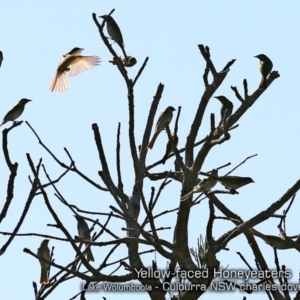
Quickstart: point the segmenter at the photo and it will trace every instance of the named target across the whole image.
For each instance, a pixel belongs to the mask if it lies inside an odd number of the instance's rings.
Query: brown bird
[[[166,161],[169,154],[173,152],[173,149],[172,144],[169,139],[167,144],[165,154],[161,161],[164,165]],[[178,140],[178,136],[174,133],[176,132],[172,132],[171,135],[171,139],[175,147],[176,146],[177,148]]]
[[[41,244],[39,248],[37,250],[37,256],[40,258],[46,259],[46,260],[50,261],[50,251],[48,247],[49,239],[44,239]],[[49,263],[44,262],[40,260],[41,270],[40,284],[47,284],[49,283],[48,272],[49,267]]]
[[[9,121],[13,121],[16,119],[23,113],[25,105],[32,100],[27,99],[23,98],[7,113],[0,124],[0,126],[1,126]]]
[[[260,61],[259,69],[262,75],[262,77],[261,82],[259,87],[260,89],[268,87],[267,86],[267,80],[266,82],[267,77],[270,73],[272,71],[273,65],[272,61],[265,55],[264,54],[260,54],[254,57],[258,58]]]
[[[207,177],[199,182],[193,189],[192,191],[183,196],[180,200],[183,201],[187,200],[192,194],[197,193],[206,192],[212,189],[217,183],[218,170],[216,169],[214,169],[211,173],[211,177]]]
[[[248,177],[230,176],[221,176],[216,179],[226,188],[235,190],[241,187],[250,183],[254,182],[252,178]]]
[[[127,61],[128,56],[126,55],[124,42],[123,41],[123,37],[120,29],[118,25],[114,19],[109,15],[105,15],[101,16],[98,16],[104,19],[106,23],[106,28],[109,35],[111,39],[115,41],[118,44],[122,51]]]
[[[173,115],[173,111],[177,110],[173,107],[172,106],[168,106],[161,114],[157,122],[155,132],[151,140],[148,145],[147,149],[152,149],[157,137],[158,137],[159,133],[166,128],[166,125],[169,125],[172,119]]]
[[[83,49],[83,48],[74,47],[71,51],[64,55],[57,68],[56,74],[54,78],[50,84],[49,88],[51,92],[56,92],[60,93],[64,92],[71,87],[70,83],[67,76],[75,76],[79,74],[84,71],[89,70],[96,66],[100,64],[101,60],[99,56],[84,56],[80,55]]]
[[[84,218],[78,215],[74,215],[74,216],[77,220],[78,221],[77,226],[79,236],[84,240],[91,241],[90,232],[89,228]],[[94,258],[91,249],[91,247],[88,247],[86,254],[88,263],[90,261],[94,261]],[[86,248],[88,245],[89,244],[85,244]]]
[[[136,58],[132,56],[127,56],[127,61],[126,58],[124,56],[120,56],[121,63],[126,67],[130,67],[134,66],[137,62]],[[114,65],[118,65],[119,63],[119,61],[117,59],[113,58],[113,60],[108,61]]]
[[[259,237],[265,241],[265,243],[277,249],[283,250],[288,249],[296,248],[297,247],[294,241],[291,239],[287,237],[284,238],[282,235],[280,237],[269,235],[265,235],[261,233],[253,228],[250,228],[249,231],[254,235]]]
[[[224,96],[217,96],[213,98],[215,98],[218,99],[221,103],[220,117],[220,121],[219,125],[220,125],[226,121],[232,113],[233,109],[233,105],[231,101],[229,100]]]

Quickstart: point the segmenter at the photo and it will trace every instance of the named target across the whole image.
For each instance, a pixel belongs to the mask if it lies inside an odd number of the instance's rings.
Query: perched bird
[[[283,250],[288,249],[295,248],[296,246],[295,242],[291,239],[287,237],[284,238],[281,234],[280,237],[269,235],[265,235],[257,231],[253,228],[250,228],[249,231],[254,235],[259,237],[265,241],[265,243],[277,249]]]
[[[1,67],[3,59],[3,53],[4,52],[0,51],[0,67]]]
[[[119,45],[123,52],[125,58],[128,59],[128,56],[126,55],[125,48],[121,31],[118,25],[114,19],[110,16],[108,15],[99,16],[105,20],[106,24],[107,31],[112,40],[113,40]]]
[[[259,68],[262,75],[262,79],[259,88],[266,88],[266,79],[267,77],[270,73],[272,71],[273,65],[272,61],[265,55],[264,54],[260,54],[256,56],[253,56],[257,58],[261,61],[260,62]]]
[[[86,240],[91,241],[90,232],[89,228],[84,218],[78,215],[74,215],[74,216],[77,220],[78,221],[77,226],[79,236],[84,240]],[[90,261],[94,261],[94,258],[91,249],[91,247],[88,247],[86,254],[88,263]],[[89,244],[85,244],[86,248],[88,245]]]
[[[84,71],[89,70],[96,66],[100,64],[101,60],[99,56],[84,56],[80,55],[83,49],[76,47],[71,50],[71,51],[64,55],[57,68],[56,74],[54,78],[50,84],[49,88],[51,92],[57,92],[59,93],[64,92],[71,87],[70,83],[67,76],[75,76]]]
[[[233,109],[233,105],[231,101],[229,100],[224,96],[215,96],[217,97],[213,97],[217,99],[221,102],[220,118],[220,122],[219,125],[220,125],[225,122],[226,122],[228,117],[232,114]]]
[[[173,150],[172,144],[169,139],[166,147],[166,151],[164,156],[161,161],[162,161],[163,164],[165,164],[167,158],[170,153],[174,151]],[[171,134],[171,138],[173,142],[173,143],[176,147],[178,143],[178,136],[174,133],[176,132],[172,132]]]
[[[127,61],[126,58],[124,56],[120,56],[121,63],[126,67],[130,67],[134,66],[137,62],[136,58],[132,56],[127,56]],[[112,59],[114,60],[108,61],[114,65],[120,64],[119,63],[119,61],[114,58]]]
[[[152,149],[156,139],[161,131],[165,129],[167,124],[168,125],[169,125],[172,119],[173,115],[173,111],[177,110],[174,107],[170,106],[168,106],[161,114],[157,122],[155,132],[151,140],[148,145],[147,149]]]
[[[217,181],[218,181],[226,188],[235,190],[243,186],[253,182],[252,178],[248,177],[230,176],[219,176],[221,177],[217,177]]]
[[[7,113],[0,124],[0,126],[1,126],[7,122],[9,121],[13,121],[16,119],[23,113],[25,105],[32,100],[27,99],[23,98]]]
[[[50,261],[50,251],[48,247],[49,239],[44,239],[41,244],[39,248],[37,250],[37,256],[40,258],[46,259],[46,260]],[[49,282],[48,273],[49,264],[40,260],[41,268],[41,272],[40,283],[42,284],[46,284]]]
[[[206,192],[210,190],[217,184],[218,171],[219,170],[215,169],[211,172],[212,177],[207,177],[201,181],[194,187],[192,191],[183,196],[180,200],[183,201],[187,200],[192,194],[197,193]]]

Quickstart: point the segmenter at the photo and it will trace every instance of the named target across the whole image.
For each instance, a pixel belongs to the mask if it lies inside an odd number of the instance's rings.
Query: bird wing
[[[70,65],[69,67],[70,69],[68,73],[69,76],[75,76],[84,71],[89,70],[96,66],[100,64],[100,57],[96,56],[78,56]]]

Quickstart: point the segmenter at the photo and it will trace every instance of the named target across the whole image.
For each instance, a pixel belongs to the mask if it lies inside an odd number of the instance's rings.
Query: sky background
[[[231,59],[237,59],[223,83],[214,96],[224,95],[233,101],[235,111],[240,104],[229,86],[236,86],[243,95],[242,82],[246,77],[250,95],[256,90],[260,82],[259,61],[252,56],[263,53],[269,56],[280,75],[239,122],[239,127],[231,133],[231,140],[211,150],[201,171],[209,171],[213,168],[231,162],[233,167],[250,155],[259,154],[234,172],[234,175],[253,177],[255,183],[241,189],[239,195],[220,195],[219,199],[246,221],[265,209],[284,194],[299,178],[299,140],[297,131],[299,116],[299,21],[300,2],[294,1],[173,1],[160,1],[155,3],[148,1],[76,1],[33,1],[0,2],[0,49],[5,56],[0,71],[0,115],[4,116],[11,107],[22,98],[32,99],[19,120],[27,120],[37,132],[42,140],[66,165],[70,162],[63,148],[67,147],[80,171],[103,186],[97,172],[101,169],[91,127],[92,122],[98,124],[113,179],[116,180],[115,155],[117,125],[121,122],[122,169],[125,193],[131,194],[134,177],[128,139],[128,107],[126,86],[117,68],[107,62],[112,58],[101,39],[91,14],[103,15],[115,8],[113,16],[121,28],[127,54],[137,57],[138,64],[127,71],[133,79],[147,56],[149,61],[135,88],[136,134],[137,146],[141,142],[151,103],[159,82],[165,86],[155,119],[167,106],[182,107],[179,125],[179,148],[183,147],[204,88],[203,75],[205,64],[197,45],[204,44],[210,47],[212,61],[219,72]],[[32,176],[25,156],[28,152],[36,165],[41,157],[51,178],[56,179],[63,171],[40,145],[28,126],[24,123],[9,133],[9,148],[11,160],[19,163],[18,174],[15,183],[14,198],[6,217],[0,225],[0,231],[12,232],[23,210],[31,186],[27,175]],[[43,237],[16,237],[0,260],[0,287],[7,299],[33,299],[32,281],[39,282],[40,268],[36,259],[22,251],[25,246],[35,252]],[[103,61],[99,67],[71,78],[71,89],[62,94],[51,93],[48,88],[62,55],[74,47],[83,47],[85,55],[99,55]],[[109,213],[109,205],[116,205],[109,193],[99,191],[74,174],[69,174],[56,186],[68,202],[90,212]],[[37,233],[63,237],[61,231],[46,225],[55,223],[39,195],[34,200],[19,233]],[[255,268],[254,258],[245,236],[241,235],[227,245],[230,251],[222,251],[216,255],[223,268],[248,270],[235,252],[240,251],[251,266]],[[199,235],[204,234],[208,215],[207,200],[192,209],[189,227],[189,247],[196,247]],[[51,203],[72,236],[77,235],[77,224],[71,211],[58,201],[52,188],[47,189]],[[179,183],[175,182],[165,188],[154,213],[178,207],[181,188]],[[55,262],[66,266],[74,257],[74,250],[65,242],[51,240],[49,245],[55,247]],[[280,263],[293,271],[293,282],[298,284],[299,254],[294,250],[279,251]],[[48,299],[69,299],[80,290],[81,280],[71,280],[59,287]],[[197,140],[202,140],[209,132],[209,115],[214,112],[219,119],[220,102],[212,98],[209,102]],[[287,235],[299,234],[299,200],[297,196],[287,219]],[[150,165],[163,157],[167,137],[162,133],[146,158]],[[160,237],[172,241],[176,212],[157,219],[156,225],[172,228],[160,233]],[[9,172],[2,154],[0,157],[1,178],[0,185],[0,208],[5,201]],[[273,218],[255,228],[267,234],[278,235],[278,219]],[[216,239],[235,226],[230,222],[218,219],[215,223],[213,235]],[[257,238],[270,268],[275,268],[272,248]],[[152,253],[143,256],[146,267],[156,258],[160,269],[164,269],[168,262],[161,257]],[[231,299],[266,299],[263,292],[250,295],[236,292],[230,294]],[[124,223],[112,220],[109,228],[120,237],[125,236]],[[97,261],[92,265],[97,267],[111,248],[92,248]],[[123,299],[149,299],[146,293],[122,293]],[[146,200],[150,200],[151,186],[159,187],[159,182],[155,183],[146,179],[144,189]],[[122,245],[109,261],[114,261],[126,256],[126,248]],[[163,167],[159,166],[152,171],[157,172],[173,168],[173,158]],[[117,295],[101,292],[100,296],[112,300]],[[211,299],[217,295],[208,291],[202,298]],[[104,233],[98,241],[109,241],[111,237]],[[99,299],[99,294],[88,294],[86,299]],[[8,238],[0,234],[0,248]],[[100,222],[106,222],[106,215],[98,215]],[[114,43],[113,48],[121,56],[121,49]],[[118,264],[104,271],[108,275]],[[138,220],[145,219],[143,211]],[[222,170],[226,174],[232,167]],[[11,124],[4,124],[2,130]],[[57,271],[53,267],[51,274]]]

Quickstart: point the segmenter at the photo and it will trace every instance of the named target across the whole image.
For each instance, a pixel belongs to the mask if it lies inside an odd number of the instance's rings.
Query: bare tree
[[[36,130],[27,122],[28,127],[36,137],[39,143],[61,168],[61,175],[53,179],[42,159],[35,163],[30,154],[26,154],[31,173],[30,177],[31,188],[23,211],[19,221],[10,233],[0,233],[8,235],[7,242],[0,248],[0,254],[3,255],[15,237],[23,235],[37,235],[47,238],[68,242],[74,250],[74,258],[70,257],[70,264],[63,266],[53,260],[55,253],[52,248],[49,274],[50,278],[49,284],[44,284],[38,290],[37,283],[33,284],[36,299],[45,299],[59,286],[71,278],[79,278],[85,282],[84,290],[73,296],[84,300],[88,289],[97,289],[97,285],[107,281],[112,284],[139,283],[139,287],[147,292],[151,299],[198,299],[211,285],[216,283],[221,264],[215,255],[226,248],[226,244],[241,234],[245,235],[253,252],[258,271],[264,272],[261,280],[244,288],[234,282],[221,281],[222,284],[232,284],[248,293],[260,286],[275,284],[276,279],[267,275],[270,270],[253,236],[258,236],[274,247],[275,261],[277,270],[281,275],[278,279],[280,286],[288,283],[284,267],[279,266],[276,249],[300,248],[299,241],[286,235],[284,223],[288,210],[280,218],[281,237],[272,237],[256,231],[252,227],[267,220],[289,200],[291,205],[295,194],[300,189],[300,181],[296,182],[286,193],[262,212],[245,221],[221,202],[218,198],[218,194],[237,194],[236,189],[223,190],[199,189],[200,196],[193,198],[193,190],[206,182],[198,179],[199,174],[205,175],[215,181],[221,182],[221,178],[208,172],[202,172],[202,167],[214,146],[226,143],[234,132],[240,119],[265,91],[265,88],[259,88],[249,95],[247,81],[243,81],[243,97],[235,86],[230,87],[241,104],[232,114],[230,113],[216,125],[214,113],[210,117],[210,130],[204,138],[197,142],[198,135],[208,103],[228,74],[235,61],[224,62],[224,67],[218,72],[215,66],[208,46],[198,45],[199,51],[206,63],[206,67],[203,75],[204,91],[200,98],[196,113],[184,122],[191,120],[191,129],[186,138],[185,147],[179,150],[168,125],[166,131],[171,148],[163,160],[175,158],[174,170],[154,173],[154,168],[165,162],[160,160],[151,165],[146,165],[147,147],[159,103],[163,93],[164,85],[159,84],[153,98],[141,145],[137,144],[135,133],[135,123],[134,88],[147,64],[147,57],[134,78],[129,78],[124,61],[119,58],[104,33],[105,20],[100,24],[95,13],[93,19],[103,42],[112,55],[114,63],[120,72],[127,87],[129,125],[128,132],[130,150],[135,179],[131,194],[125,194],[121,169],[121,155],[120,144],[121,124],[119,124],[117,134],[116,161],[117,181],[112,180],[111,171],[114,166],[109,166],[97,123],[91,125],[102,169],[97,172],[104,184],[100,185],[78,169],[69,149],[63,148],[70,161],[64,163],[46,146]],[[76,206],[69,204],[56,185],[64,176],[68,176],[71,171],[102,193],[109,193],[115,201],[109,206],[109,211],[102,213],[108,218],[103,225],[92,212],[87,212]],[[51,225],[63,232],[64,238],[34,233],[20,234],[19,230],[30,208],[33,198],[41,194],[47,207],[56,223]],[[53,189],[62,206],[67,207],[71,214],[80,215],[93,224],[89,232],[94,232],[90,241],[77,236],[72,236],[49,201],[50,188]],[[199,238],[197,248],[189,248],[188,243],[190,213],[204,198],[208,198],[209,216],[204,237]],[[9,128],[3,130],[3,152],[10,175],[7,182],[7,196],[0,215],[0,222],[6,217],[14,195],[15,182],[17,178],[18,163],[12,163],[9,155],[8,142],[9,133],[17,128],[23,122],[16,122]],[[182,185],[181,194],[173,201],[178,204],[172,209],[154,215],[154,210],[163,190],[166,186],[178,182]],[[154,220],[169,214],[177,214],[172,237],[167,240],[160,238],[160,232],[167,228],[157,228]],[[101,259],[101,264],[96,268],[89,263],[85,255],[89,247],[100,247],[107,249],[106,256]],[[213,237],[214,222],[217,218],[231,221],[236,226],[217,239]],[[163,274],[155,259],[150,267],[143,259],[143,254],[156,252],[168,262]],[[153,187],[150,199],[145,198],[144,183],[150,181],[161,182],[157,192]],[[267,293],[270,299],[289,299],[288,291],[282,294],[278,289],[270,289]],[[112,254],[121,245],[125,245],[128,253],[115,262],[111,260]],[[111,229],[115,220],[123,220],[125,235],[121,237]],[[277,71],[272,71],[267,79],[267,89],[279,75]],[[178,107],[174,130],[175,136],[179,126],[181,107]],[[111,240],[106,242],[97,241],[104,231],[111,236]],[[48,262],[25,247],[24,252],[44,262]],[[106,268],[113,265],[117,268],[110,274],[106,274]],[[218,218],[215,214],[215,207],[225,215]],[[142,220],[137,220],[142,211],[147,216]],[[253,271],[246,259],[240,254],[246,265]],[[140,251],[141,244],[147,246],[148,250]],[[82,241],[87,245],[87,249],[81,250]],[[171,283],[176,285],[175,291],[169,289]],[[183,202],[181,198],[189,193],[188,197]],[[225,166],[216,166],[214,170],[219,170]],[[123,275],[116,275],[118,270]],[[82,266],[88,270],[83,272]],[[299,292],[295,300],[300,298]],[[195,146],[201,146],[197,151]]]

